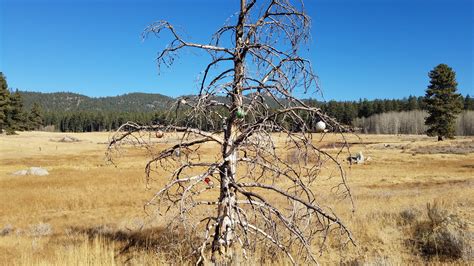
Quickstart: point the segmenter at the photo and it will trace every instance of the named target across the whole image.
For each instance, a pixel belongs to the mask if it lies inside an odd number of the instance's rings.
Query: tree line
[[[174,124],[182,126],[190,126],[210,131],[222,130],[222,119],[218,116],[209,118],[196,116],[191,120],[186,118],[185,110],[170,113],[167,109],[158,107],[155,111],[125,111],[117,112],[110,105],[102,110],[93,109],[87,110],[70,110],[66,111],[62,108],[48,108],[47,103],[44,99],[45,95],[41,94],[30,94],[28,100],[31,108],[25,108],[21,94],[18,90],[14,91],[9,90],[5,77],[2,72],[0,76],[1,87],[0,92],[0,131],[4,130],[8,133],[24,130],[34,130],[39,129],[66,132],[88,132],[117,130],[119,126],[128,121],[132,121],[142,124]],[[398,112],[401,118],[411,111],[427,110],[427,103],[425,97],[410,96],[402,99],[377,99],[373,100],[361,99],[357,101],[332,101],[323,102],[311,99],[304,100],[308,105],[321,108],[327,114],[337,119],[340,123],[361,128],[365,132],[371,133],[384,132],[403,133],[402,129],[389,131],[385,130],[388,126],[384,125],[373,126],[376,120],[381,123],[391,117],[395,117]],[[474,110],[474,99],[469,95],[459,97],[458,101],[463,110]],[[302,115],[307,125],[314,125],[317,121],[313,118]],[[286,128],[296,131],[302,125],[288,124]],[[412,134],[419,134],[422,127],[406,132]],[[136,95],[134,100],[137,105],[143,104]],[[226,116],[223,110],[221,115]],[[421,114],[414,111],[412,114]],[[72,98],[69,94],[66,98]]]
[[[377,114],[366,118],[364,117],[355,119],[353,123],[355,127],[359,129],[362,133],[369,134],[426,134],[428,127],[425,123],[425,121],[428,116],[428,112],[424,110],[414,110],[412,111],[392,112]],[[465,110],[455,119],[455,135],[462,136],[474,136],[474,111],[469,110]]]
[[[38,104],[34,104],[30,110],[26,110],[23,106],[23,101],[21,95],[17,90],[13,92],[8,89],[6,78],[2,72],[0,72],[0,133],[4,131],[8,134],[15,134],[15,131],[32,130],[38,129],[45,124],[44,123],[41,113],[42,113],[40,106]]]
[[[454,138],[455,135],[474,135],[474,111],[472,111],[473,103],[469,95],[464,98],[457,91],[457,87],[456,74],[451,67],[445,64],[439,64],[434,69],[429,72],[430,83],[427,87],[425,97],[421,100],[424,105],[423,111],[415,110],[399,112],[391,112],[372,115],[368,118],[364,117],[356,119],[353,124],[361,129],[363,133],[386,134],[421,134],[425,133],[430,136],[437,136],[439,142],[446,138]]]
[[[319,107],[329,115],[336,118],[340,122],[347,125],[353,125],[353,121],[359,118],[367,118],[374,115],[391,112],[405,112],[417,110],[427,110],[427,104],[424,96],[409,96],[408,98],[398,99],[378,99],[372,100],[362,99],[358,101],[336,101],[320,102],[313,100],[309,100],[308,102],[315,106]],[[474,98],[467,94],[465,97],[461,96],[459,100],[463,110],[474,110]]]
[[[46,112],[42,114],[43,120],[42,126],[53,126],[55,130],[63,132],[81,132],[104,131],[116,130],[119,126],[128,121],[132,121],[142,124],[169,124],[173,123],[182,126],[190,126],[212,131],[213,130],[222,130],[222,119],[217,116],[210,119],[205,119],[198,116],[193,121],[185,119],[184,111],[176,113],[171,113],[167,110],[158,110],[154,112],[123,112],[101,111],[70,111],[66,112],[52,111]],[[327,114],[335,118],[342,123],[349,126],[361,126],[360,121],[369,121],[367,120],[361,120],[377,115],[390,113],[392,117],[394,113],[425,110],[425,103],[422,97],[411,96],[404,99],[378,100],[366,100],[338,102],[339,101],[320,102],[313,100],[307,100],[307,103],[313,106],[321,108]],[[462,97],[463,109],[474,111],[474,99],[467,95],[466,97]],[[309,117],[305,117],[307,125],[315,124],[314,118]],[[288,128],[292,128],[297,131],[298,125],[288,125]],[[411,133],[416,134],[416,132],[410,131]]]

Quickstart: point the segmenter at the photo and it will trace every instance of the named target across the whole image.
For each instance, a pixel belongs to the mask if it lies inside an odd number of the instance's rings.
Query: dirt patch
[[[411,151],[418,154],[465,154],[474,153],[474,141],[470,141],[468,142],[460,142],[452,143],[448,145],[425,146],[414,148]]]
[[[380,188],[401,189],[414,188],[425,188],[437,186],[450,185],[448,186],[455,185],[464,185],[469,186],[473,185],[474,181],[470,180],[444,180],[440,181],[428,181],[404,183],[390,184],[376,184],[364,186],[371,189]]]
[[[351,145],[351,143],[337,142],[331,142],[333,143],[329,143],[323,144],[317,148],[324,149],[338,149],[348,147],[352,146]]]
[[[380,144],[377,142],[335,142],[328,142],[330,143],[325,143],[321,145],[318,146],[318,148],[323,149],[334,149],[349,148],[353,146],[360,145],[367,145]]]
[[[79,142],[81,141],[77,138],[70,136],[64,136],[64,137],[57,139],[50,139],[50,141],[55,142],[68,143]]]
[[[382,143],[378,144],[370,145],[368,148],[375,150],[400,150],[405,151],[405,150],[410,148],[411,146],[412,145],[408,144],[390,143]]]

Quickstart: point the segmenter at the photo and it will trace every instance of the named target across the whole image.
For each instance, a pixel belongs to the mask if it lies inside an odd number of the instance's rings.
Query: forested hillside
[[[84,111],[120,112],[151,112],[162,109],[166,109],[173,100],[172,98],[159,94],[135,93],[131,93],[118,96],[94,98],[74,93],[67,92],[47,93],[20,91],[26,108],[30,109],[35,102],[39,104],[45,112]]]
[[[133,121],[144,124],[153,123],[168,123],[172,118],[177,124],[190,125],[208,130],[220,130],[221,122],[219,117],[212,118],[212,124],[202,124],[199,118],[194,121],[183,121],[179,113],[168,115],[170,109],[176,99],[159,94],[133,93],[111,97],[93,98],[78,94],[66,92],[52,93],[44,93],[20,91],[25,110],[31,110],[35,102],[42,111],[43,126],[52,126],[51,130],[83,132],[94,131],[113,130],[118,128],[123,123],[127,121]],[[366,128],[367,126],[362,126],[360,118],[367,118],[377,115],[387,113],[405,112],[425,109],[423,98],[411,96],[403,99],[380,99],[372,100],[362,99],[358,101],[334,101],[322,102],[310,99],[303,100],[309,105],[319,107],[325,112],[332,116],[345,125],[356,126]],[[474,110],[474,99],[468,95],[462,98],[464,110]],[[274,106],[275,102],[270,99],[266,99],[268,106]],[[298,125],[291,125],[291,129],[298,130]],[[311,125],[315,121],[306,121]]]

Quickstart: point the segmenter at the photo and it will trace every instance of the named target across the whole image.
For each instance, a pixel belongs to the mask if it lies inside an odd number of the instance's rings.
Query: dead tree
[[[316,263],[315,247],[323,250],[328,234],[336,227],[348,242],[353,242],[351,233],[330,208],[323,206],[316,192],[319,183],[331,177],[338,180],[333,188],[324,188],[325,192],[332,191],[342,197],[351,198],[344,171],[338,160],[345,147],[334,153],[320,149],[307,121],[324,121],[333,132],[345,133],[345,128],[317,108],[307,105],[300,97],[306,93],[316,93],[319,89],[316,76],[309,61],[299,56],[299,49],[309,38],[310,18],[305,14],[303,2],[293,3],[289,0],[240,0],[240,9],[224,26],[217,30],[208,44],[200,44],[189,41],[169,22],[160,21],[148,26],[144,35],[169,35],[172,39],[169,45],[157,55],[158,66],[170,66],[182,49],[197,49],[208,54],[211,60],[203,72],[197,96],[179,99],[175,106],[188,121],[203,121],[214,124],[210,117],[219,117],[222,125],[213,125],[216,130],[206,131],[200,126],[155,125],[147,126],[130,122],[123,125],[110,140],[109,154],[125,143],[132,143],[146,147],[152,156],[145,168],[147,179],[158,175],[168,182],[145,206],[153,206],[162,214],[175,215],[170,218],[175,225],[178,220],[185,230],[200,232],[200,244],[194,248],[200,264],[210,258],[213,263],[233,260],[238,253],[246,257],[248,253],[268,245],[275,247],[286,255],[291,262],[308,260]],[[142,140],[149,131],[159,131],[167,132],[180,132],[180,139],[172,142],[168,148],[156,153],[154,144]],[[219,147],[219,151],[213,156],[204,156],[200,151],[204,146]],[[332,164],[337,171],[336,175],[324,172],[325,164]]]

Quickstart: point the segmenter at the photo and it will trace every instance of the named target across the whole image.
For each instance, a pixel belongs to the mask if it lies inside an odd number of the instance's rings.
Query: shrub
[[[6,135],[18,135],[18,133],[16,133],[14,129],[8,128],[7,128],[5,132],[6,132]]]
[[[4,226],[0,231],[0,236],[6,236],[13,232],[13,226],[10,224],[8,224]]]
[[[412,224],[416,221],[418,216],[421,214],[419,210],[413,208],[409,208],[400,212],[400,214],[401,224],[405,225],[408,224]]]
[[[463,222],[455,215],[450,214],[447,210],[440,208],[436,202],[432,205],[427,203],[427,208],[428,220],[421,221],[414,223],[413,237],[415,248],[423,256],[428,258],[437,257],[441,259],[458,259],[470,257],[471,249],[469,238],[469,232],[467,228],[467,224]]]

